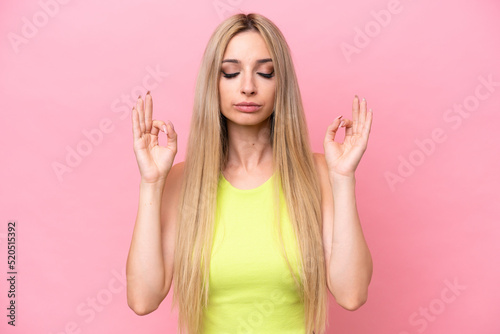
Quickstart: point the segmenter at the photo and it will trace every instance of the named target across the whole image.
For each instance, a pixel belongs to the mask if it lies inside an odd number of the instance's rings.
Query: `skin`
[[[366,110],[367,105],[364,99],[360,103],[356,95],[353,104],[353,120],[347,119],[341,120],[343,116],[339,116],[328,127],[324,143],[325,154],[314,153],[315,160],[322,186],[323,238],[324,251],[329,270],[327,280],[329,290],[341,306],[349,310],[355,310],[366,302],[368,286],[372,276],[372,261],[370,252],[365,241],[356,207],[355,188],[355,171],[366,148],[373,114]],[[222,69],[226,74],[239,72],[238,76],[229,79],[222,76],[219,83],[221,107],[221,112],[228,120],[229,144],[229,166],[223,172],[227,180],[240,189],[251,189],[265,182],[272,175],[272,149],[264,134],[268,134],[269,126],[267,120],[272,112],[276,86],[275,77],[269,79],[262,77],[261,73],[273,73],[272,63],[258,64],[257,59],[271,58],[263,38],[256,32],[244,32],[232,38],[222,59],[238,59],[240,64],[224,63]],[[255,113],[245,113],[235,109],[234,104],[241,101],[251,101],[264,106]],[[342,122],[347,132],[343,143],[334,142],[335,136]]]
[[[329,126],[325,135],[324,146],[325,154],[315,153],[314,156],[322,188],[323,242],[326,262],[328,266],[327,276],[328,288],[339,304],[347,310],[355,310],[367,301],[367,291],[372,275],[372,262],[371,255],[364,238],[356,206],[355,189],[355,171],[366,148],[373,114],[367,111],[367,104],[365,98],[360,103],[357,95],[353,102],[352,113],[353,119],[342,119],[342,115],[336,118]],[[262,77],[261,73],[273,73],[272,63],[258,64],[257,59],[271,58],[262,36],[256,32],[246,32],[233,36],[222,59],[238,59],[239,63],[223,63],[222,71],[227,74],[240,72],[235,78],[227,79],[222,75],[219,83],[221,107],[221,112],[228,120],[229,146],[229,165],[223,173],[228,181],[240,189],[251,189],[265,182],[272,175],[272,151],[269,141],[264,138],[270,126],[267,120],[272,112],[275,95],[275,77],[269,79]],[[254,113],[245,113],[235,109],[234,104],[241,101],[249,101],[264,105],[261,109]],[[346,129],[346,135],[343,143],[334,142],[335,136],[341,125]]]
[[[236,35],[230,40],[223,56],[222,71],[219,83],[221,112],[227,119],[228,136],[229,140],[228,151],[228,163],[223,173],[226,179],[236,187],[242,189],[251,189],[265,182],[272,174],[272,149],[268,139],[270,131],[269,118],[273,111],[275,97],[276,79],[273,73],[274,68],[272,62],[258,63],[258,59],[268,59],[272,58],[263,39],[258,32],[248,31]],[[262,106],[259,110],[250,113],[237,110],[234,105],[240,102],[253,102]],[[238,74],[232,78],[226,78],[224,74]],[[223,61],[234,58],[238,63]],[[271,78],[264,77],[267,74],[272,74]]]
[[[322,192],[323,234],[323,243],[328,269],[328,275],[329,288],[338,303],[347,310],[356,310],[366,302],[368,294],[368,287],[371,280],[373,269],[372,258],[363,234],[356,204],[355,189],[355,170],[359,164],[361,158],[366,150],[373,117],[372,111],[367,109],[367,101],[363,98],[360,103],[359,98],[355,96],[352,107],[352,119],[342,119],[342,115],[338,116],[327,128],[324,143],[325,154],[316,154],[316,158],[321,180]],[[346,130],[344,143],[334,142],[336,134],[342,125]]]
[[[144,101],[140,96],[132,112],[134,148],[141,176],[139,208],[127,264],[128,301],[131,308],[138,314],[145,315],[155,310],[168,293],[172,281],[174,248],[175,212],[183,173],[184,161],[172,166],[177,150],[177,136],[172,123],[152,119],[152,98],[148,91]],[[339,305],[348,310],[355,310],[366,302],[373,269],[371,254],[364,238],[356,205],[355,190],[355,171],[366,149],[373,116],[371,109],[367,111],[367,102],[355,96],[352,107],[352,120],[339,115],[328,127],[324,141],[324,154],[314,152],[314,159],[321,184],[322,200],[323,233],[322,237],[327,267],[327,287]],[[227,119],[229,146],[228,164],[222,173],[233,186],[242,189],[256,188],[271,177],[273,170],[271,145],[268,139],[270,129],[269,118],[273,111],[275,95],[275,77],[267,78],[261,74],[271,74],[273,70],[272,61],[260,65],[257,60],[271,57],[262,37],[257,32],[244,32],[233,37],[227,47],[223,59],[237,59],[239,63],[223,63],[222,70],[227,74],[240,73],[233,78],[225,78],[222,73],[219,83],[221,112]],[[234,104],[242,101],[258,103],[262,106],[257,112],[245,113],[235,109]],[[346,129],[344,143],[335,142],[335,136],[342,126]],[[158,137],[161,130],[168,136],[166,147],[158,146]]]

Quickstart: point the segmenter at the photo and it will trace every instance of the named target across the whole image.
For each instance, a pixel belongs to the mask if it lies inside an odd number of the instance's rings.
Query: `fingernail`
[[[150,95],[150,91],[148,90],[146,95]]]
[[[334,119],[339,119],[344,116],[342,115],[339,116]]]
[[[340,128],[341,127],[345,124],[344,120],[342,120],[340,124]]]
[[[141,95],[139,95],[138,98],[139,100],[141,97]]]
[[[167,129],[165,125],[164,124],[162,128],[165,133],[167,133]]]
[[[365,101],[365,98],[363,96],[362,101]]]
[[[372,112],[372,109],[370,107],[369,111]]]
[[[355,94],[355,98],[359,99],[360,98],[356,95]]]

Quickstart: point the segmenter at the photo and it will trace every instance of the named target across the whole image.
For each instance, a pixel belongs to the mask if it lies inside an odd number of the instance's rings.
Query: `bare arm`
[[[178,197],[184,162],[173,165],[164,184],[149,184],[141,182],[139,200],[139,206],[130,249],[127,261],[127,298],[129,306],[139,315],[148,314],[156,310],[167,295],[170,289],[173,276],[173,268],[175,249],[175,232]]]
[[[330,291],[339,305],[348,310],[354,311],[367,301],[367,290],[371,279],[373,267],[371,255],[365,240],[357,210],[355,194],[355,178],[349,178],[342,179],[329,174],[325,159],[323,154],[315,153],[315,159],[322,184],[323,241],[327,270],[327,283]]]
[[[373,111],[367,109],[366,99],[362,99],[360,104],[357,94],[353,100],[352,110],[353,120],[345,118],[341,121],[342,115],[338,116],[328,127],[324,142],[325,155],[321,155],[321,161],[324,189],[323,213],[325,230],[329,234],[324,236],[327,240],[325,253],[330,257],[327,261],[329,286],[330,290],[339,304],[349,310],[355,310],[367,301],[368,287],[371,280],[373,269],[373,264],[370,252],[364,237],[357,209],[355,191],[355,171],[360,162],[361,158],[366,150],[373,117]],[[334,140],[337,132],[342,125],[345,129],[345,136],[343,144]]]
[[[330,262],[328,266],[331,288],[335,291],[338,298],[345,301],[346,308],[350,310],[355,310],[365,303],[367,299],[368,287],[371,280],[373,265],[371,255],[365,240],[357,210],[355,194],[355,178],[338,179],[331,175],[330,180],[333,191],[334,202],[333,237],[330,254]]]
[[[139,203],[137,215],[130,248],[127,260],[126,272],[127,278],[127,297],[128,305],[138,314],[142,315],[150,313],[156,309],[168,292],[165,289],[165,270],[162,247],[160,216],[161,202],[165,182],[155,183],[145,183],[141,181],[140,186]]]
[[[132,118],[134,141],[134,151],[141,176],[138,210],[126,265],[127,287],[127,301],[130,308],[140,315],[148,314],[156,309],[169,292],[172,273],[174,238],[173,234],[175,223],[175,206],[177,194],[178,178],[178,164],[172,167],[177,148],[177,135],[170,121],[167,127],[165,122],[152,119],[152,96],[148,93],[145,98],[145,106],[141,97],[138,98],[136,106],[132,109]],[[166,146],[159,146],[158,139],[160,128],[167,134],[168,142]]]

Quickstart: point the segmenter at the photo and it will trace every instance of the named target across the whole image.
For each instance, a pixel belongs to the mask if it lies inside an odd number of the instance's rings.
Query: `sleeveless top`
[[[203,311],[202,334],[272,333],[277,334],[305,334],[304,304],[301,300],[285,259],[282,255],[278,233],[274,226],[275,222],[273,199],[274,174],[266,182],[255,188],[246,190],[234,188],[220,172],[217,196],[217,205],[213,243],[211,252],[208,307]],[[300,282],[298,274],[300,251],[295,240],[295,234],[288,215],[285,199],[280,185],[281,226],[285,248],[292,268]]]

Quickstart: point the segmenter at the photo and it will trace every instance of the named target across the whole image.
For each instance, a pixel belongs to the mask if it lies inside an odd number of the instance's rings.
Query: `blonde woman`
[[[365,303],[372,274],[372,259],[362,232],[355,199],[355,170],[366,148],[372,121],[372,113],[365,100],[353,99],[352,119],[338,117],[326,128],[323,155],[311,151],[300,92],[288,45],[279,29],[265,16],[253,13],[234,15],[221,23],[211,37],[204,53],[198,77],[185,162],[173,164],[177,149],[177,134],[172,123],[152,119],[153,104],[151,94],[139,98],[132,112],[134,149],[141,176],[139,206],[127,263],[127,303],[139,316],[154,312],[173,287],[173,306],[178,305],[180,333],[324,333],[327,326],[328,290],[338,304],[348,310],[355,310]],[[334,142],[335,133],[344,126],[346,136],[343,143]],[[168,143],[165,147],[157,145],[160,131],[166,132]]]

